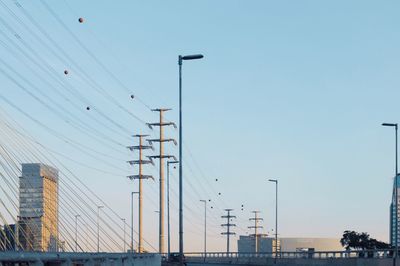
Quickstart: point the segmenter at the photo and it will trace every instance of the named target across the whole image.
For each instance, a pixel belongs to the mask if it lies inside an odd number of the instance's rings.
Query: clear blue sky
[[[188,212],[185,228],[188,232],[187,250],[201,250],[202,208],[199,197],[212,198],[220,208],[210,210],[210,231],[214,249],[224,249],[224,239],[219,235],[221,208],[234,208],[239,218],[237,233],[246,233],[251,210],[261,210],[266,233],[274,227],[274,188],[267,178],[279,178],[280,236],[323,237],[339,237],[344,230],[366,231],[374,237],[388,241],[389,207],[394,164],[393,131],[379,126],[383,122],[399,122],[398,106],[400,75],[399,3],[395,1],[116,1],[45,1],[83,44],[143,101],[151,107],[170,107],[169,120],[177,121],[177,69],[177,55],[182,54],[201,53],[206,56],[202,61],[184,62],[184,141],[200,167],[197,167],[189,156],[184,176],[192,185],[185,184],[185,197],[193,213]],[[73,128],[13,84],[0,72],[1,95],[28,111],[37,119],[98,151],[122,158],[111,162],[123,169],[113,176],[99,173],[67,161],[67,165],[123,216],[129,217],[129,195],[132,183],[123,176],[131,172],[125,161],[131,159],[125,147],[115,146],[125,154],[120,154],[102,145]],[[156,121],[157,117],[136,100],[131,101],[126,91],[103,71],[55,20],[39,1],[20,1],[24,7],[65,51],[122,105],[146,121]],[[95,107],[131,130],[131,135],[149,130],[114,106],[76,75],[76,68],[66,66],[32,37],[5,9],[0,8],[0,16],[7,20],[37,54],[58,71],[60,79],[66,79],[88,97]],[[42,128],[2,101],[0,106],[44,144],[89,165],[111,171],[109,166],[86,156],[55,138]],[[0,45],[0,56],[33,83],[37,85],[58,104],[70,109],[71,104],[55,94],[53,89],[33,74],[28,67],[11,56],[8,50]],[[158,184],[148,181],[146,185],[146,236],[156,247],[156,208]],[[125,145],[129,145],[129,133],[121,131],[122,136],[99,128],[104,133]],[[89,124],[94,123],[84,113],[87,104],[78,102],[83,113],[71,108],[72,112]],[[174,220],[173,231],[176,248],[177,197],[172,194]],[[28,21],[10,0],[4,2],[23,20]],[[19,42],[1,23],[0,29],[16,42]],[[177,130],[167,130],[170,136],[177,138]],[[172,188],[177,192],[176,171]],[[171,147],[166,150],[177,155],[177,149]],[[77,22],[80,16],[86,20],[82,25]],[[64,68],[70,70],[68,77],[63,74]],[[148,169],[153,175],[157,175],[156,169]],[[1,34],[0,40],[11,43]]]

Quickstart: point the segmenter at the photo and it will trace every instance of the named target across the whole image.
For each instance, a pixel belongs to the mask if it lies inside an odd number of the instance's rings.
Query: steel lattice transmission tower
[[[236,233],[231,231],[231,227],[235,227],[236,225],[237,224],[232,224],[232,219],[236,218],[236,216],[231,215],[231,211],[233,211],[233,209],[225,209],[225,210],[227,213],[228,214],[220,217],[223,218],[227,219],[227,223],[225,224],[221,224],[222,227],[226,227],[228,229],[220,234],[228,236],[227,237],[227,252],[229,255],[230,249],[230,237],[231,235],[235,235]]]
[[[177,145],[176,141],[171,138],[164,138],[164,133],[163,128],[166,126],[174,126],[176,129],[176,124],[172,122],[165,122],[163,119],[163,113],[172,109],[164,109],[160,108],[151,110],[155,112],[159,112],[159,123],[149,123],[147,124],[151,129],[156,126],[159,127],[159,139],[148,139],[149,143],[158,142],[159,144],[159,155],[147,156],[151,159],[159,159],[159,253],[165,253],[165,235],[164,230],[165,206],[165,189],[164,166],[164,159],[172,158],[177,161],[176,156],[164,154],[164,142],[172,142]]]
[[[153,163],[151,160],[143,160],[143,150],[152,149],[154,148],[150,145],[143,145],[143,139],[149,135],[138,135],[133,135],[133,137],[139,138],[139,145],[133,146],[127,146],[131,151],[135,151],[135,150],[139,152],[139,160],[134,160],[128,161],[129,164],[134,165],[139,165],[139,170],[137,175],[132,175],[127,177],[132,180],[139,179],[139,192],[138,190],[139,198],[138,208],[139,212],[139,234],[138,247],[138,251],[140,254],[143,250],[143,194],[142,192],[143,182],[144,179],[155,179],[150,175],[143,175],[143,165]],[[131,248],[133,252],[133,245]]]
[[[249,229],[254,229],[254,233],[253,235],[255,239],[255,253],[257,253],[259,252],[258,243],[258,238],[259,234],[258,233],[258,229],[264,228],[263,227],[258,225],[259,221],[262,221],[263,219],[264,218],[259,218],[258,215],[259,211],[252,211],[253,214],[254,212],[254,217],[249,219],[249,221],[254,221],[254,225],[252,226],[248,226]]]

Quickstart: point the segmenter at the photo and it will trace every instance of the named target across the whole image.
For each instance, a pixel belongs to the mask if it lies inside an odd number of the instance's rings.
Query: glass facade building
[[[58,170],[52,167],[38,163],[30,163],[28,164],[22,164],[22,175],[19,180],[19,236],[18,238],[22,249],[28,251],[57,251],[58,229]]]
[[[396,246],[396,229],[397,231],[397,246],[400,246],[400,240],[399,242],[400,234],[400,228],[399,223],[400,219],[397,219],[397,227],[396,224],[396,218],[395,220],[396,214],[396,207],[395,209],[396,203],[396,199],[395,195],[396,187],[396,179],[394,179],[393,185],[392,196],[392,200],[390,206],[390,242],[392,246]],[[400,175],[396,175],[397,181],[397,209],[398,209],[397,213],[399,216],[400,212],[399,209],[400,203],[399,199],[400,193]]]

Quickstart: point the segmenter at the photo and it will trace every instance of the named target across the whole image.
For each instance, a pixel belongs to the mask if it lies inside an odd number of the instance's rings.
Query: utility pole
[[[250,218],[249,221],[254,221],[254,225],[252,226],[248,226],[249,229],[254,229],[255,245],[255,253],[257,253],[259,252],[258,243],[258,235],[259,237],[258,230],[259,228],[263,228],[263,227],[258,225],[259,221],[262,221],[263,219],[258,217],[258,215],[259,211],[252,211],[253,214],[254,212],[254,218]]]
[[[139,151],[139,160],[127,161],[131,165],[139,165],[139,174],[135,175],[127,176],[132,180],[139,179],[139,198],[138,202],[139,208],[139,232],[138,249],[138,253],[141,253],[143,250],[142,240],[143,236],[143,201],[142,188],[143,184],[142,183],[143,179],[150,179],[148,178],[155,179],[150,175],[143,175],[143,165],[153,163],[151,160],[143,160],[143,150],[150,149],[154,148],[150,145],[143,145],[143,138],[147,137],[148,135],[137,134],[132,136],[139,138],[139,145],[135,146],[131,146],[127,147],[132,151],[137,150]]]
[[[167,159],[172,158],[175,160],[177,160],[175,156],[169,155],[164,155],[164,142],[174,142],[175,146],[177,144],[175,140],[170,138],[165,140],[164,136],[163,131],[164,126],[172,126],[176,127],[175,123],[171,122],[163,122],[163,113],[172,109],[164,109],[161,108],[157,109],[152,109],[153,112],[159,112],[159,123],[150,123],[146,124],[152,129],[155,125],[159,127],[159,139],[149,139],[150,146],[154,142],[159,142],[159,155],[151,156],[147,156],[151,159],[159,159],[159,253],[165,253],[165,245],[164,222],[165,214],[164,216],[165,202],[165,190],[164,167],[164,159],[167,158]]]
[[[221,216],[221,218],[225,218],[227,219],[227,223],[225,224],[221,224],[222,227],[226,227],[228,229],[220,234],[228,236],[227,237],[227,254],[229,257],[230,249],[230,235],[235,235],[235,232],[233,232],[229,229],[232,227],[234,227],[237,225],[231,223],[232,219],[236,218],[236,216],[231,215],[231,211],[233,211],[233,209],[225,209],[225,210],[227,213],[227,215]]]

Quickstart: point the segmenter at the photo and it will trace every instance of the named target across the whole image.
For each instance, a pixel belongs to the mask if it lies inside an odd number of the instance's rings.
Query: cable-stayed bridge
[[[125,265],[158,265],[164,256],[165,232],[162,222],[164,218],[163,177],[163,159],[173,158],[179,152],[171,145],[165,153],[162,143],[176,139],[176,132],[171,130],[165,138],[148,128],[150,121],[155,121],[152,112],[155,102],[159,110],[167,110],[171,103],[165,100],[171,92],[151,95],[152,105],[138,96],[146,92],[103,60],[105,54],[112,57],[119,69],[133,71],[128,67],[120,64],[120,60],[86,23],[85,19],[76,15],[82,10],[65,2],[68,8],[60,10],[58,5],[45,0],[38,0],[41,17],[35,16],[34,7],[19,0],[10,1],[0,0],[0,47],[1,51],[0,66],[1,85],[0,106],[0,260],[3,264],[12,263],[44,264]],[[230,227],[235,225],[238,233],[247,234],[247,219],[243,203],[232,206],[226,202],[223,195],[221,178],[217,178],[207,166],[207,173],[191,152],[187,142],[177,148],[185,148],[185,156],[181,161],[185,166],[184,210],[185,234],[190,233],[192,242],[196,244],[203,237],[203,208],[199,201],[203,201],[208,220],[208,226],[204,236],[209,237],[209,244],[225,243],[220,234],[220,216],[225,208],[235,207],[243,212],[232,216],[228,213],[226,222],[228,241],[228,253],[186,253],[187,264],[262,264],[301,265],[350,262],[361,264],[392,261],[393,251],[389,250],[365,252],[332,252],[308,254],[296,253],[246,254],[229,253],[229,236],[236,234],[230,231]],[[129,184],[132,200],[139,187],[136,180],[156,178],[154,183],[140,183],[146,193],[140,194],[138,201],[148,203],[146,211],[139,207],[141,214],[151,216],[158,209],[159,244],[150,239],[141,229],[143,215],[137,215],[132,206],[116,209],[116,203],[111,204],[93,187],[98,175],[114,178],[105,185],[111,190],[122,190],[115,180],[130,177],[135,181]],[[135,154],[127,152],[126,146],[139,150],[152,147],[151,142],[160,142],[159,149],[140,158]],[[171,197],[178,198],[177,178],[171,170]],[[153,158],[160,158],[159,165],[151,165],[141,174],[143,162],[151,163]],[[131,135],[150,136],[142,142],[132,144]],[[172,119],[166,118],[157,125],[173,125]],[[177,213],[177,201],[171,200],[169,207]],[[194,56],[179,57],[180,68],[183,60],[193,60]],[[43,21],[51,21],[57,28],[48,27]],[[129,216],[120,214],[122,209],[130,209]],[[75,171],[71,165],[79,166],[86,171]],[[171,215],[172,224],[178,224],[176,216]],[[136,219],[140,220],[138,228],[132,228]],[[135,169],[127,168],[127,162],[131,162]],[[132,173],[139,164],[140,173]],[[237,218],[237,224],[230,223],[233,217]],[[75,25],[68,20],[68,16],[74,18]],[[255,222],[255,236],[259,226]],[[129,194],[120,193],[121,198]]]
[[[91,30],[84,33],[90,40],[86,40],[76,32],[76,26],[80,27],[86,22],[83,18],[76,19],[76,25],[69,25],[61,15],[63,11],[44,0],[38,3],[45,13],[42,17],[50,19],[61,29],[53,32],[32,11],[32,7],[17,0],[11,3],[1,0],[0,35],[0,47],[6,56],[0,58],[0,74],[5,83],[0,98],[0,131],[0,188],[3,196],[0,203],[3,244],[4,249],[48,251],[48,244],[40,245],[30,240],[31,235],[44,230],[46,237],[52,241],[49,246],[69,252],[121,252],[138,248],[138,228],[132,229],[133,222],[119,214],[88,183],[81,181],[89,179],[87,175],[71,170],[71,165],[79,166],[93,176],[97,174],[114,178],[126,179],[134,170],[126,167],[126,162],[136,158],[125,149],[132,143],[131,134],[146,133],[153,139],[158,136],[146,124],[153,119],[150,105],[139,96],[133,84],[126,84],[113,69],[103,62],[103,58],[91,46],[95,44],[104,48],[103,52],[109,53]],[[213,178],[205,178],[205,174],[186,144],[186,168],[191,178],[186,179],[185,221],[192,226],[185,231],[200,236],[202,227],[200,222],[193,222],[203,215],[201,207],[194,207],[199,198],[207,198],[210,202],[209,217],[215,224],[219,223],[218,215],[224,204]],[[57,204],[53,204],[52,194],[46,194],[35,203],[46,205],[47,215],[38,207],[32,207],[30,211],[25,210],[21,213],[20,207],[22,164],[42,164],[58,169]],[[153,199],[161,193],[153,186],[146,187],[143,197],[152,209],[146,212],[151,213],[161,206]],[[26,206],[31,201],[27,195],[37,184],[29,180],[23,183],[27,200],[21,203]],[[171,197],[177,197],[177,178],[171,170]],[[158,251],[145,235],[143,241],[143,250],[149,252]],[[58,36],[78,46],[76,50],[69,50],[59,41]],[[219,236],[219,228],[210,227],[209,232]],[[171,200],[171,210],[177,210],[177,203]],[[76,10],[70,6],[67,10],[74,16]],[[150,170],[157,173],[161,170],[156,165]],[[84,63],[78,52],[84,55],[88,63]],[[54,222],[51,216],[57,217],[57,231]],[[113,91],[103,84],[113,84]],[[171,214],[171,221],[176,224],[176,218]],[[110,54],[118,64],[119,59]],[[50,181],[42,184],[53,185]],[[134,182],[132,188],[138,188]],[[48,220],[40,222],[42,218]]]

